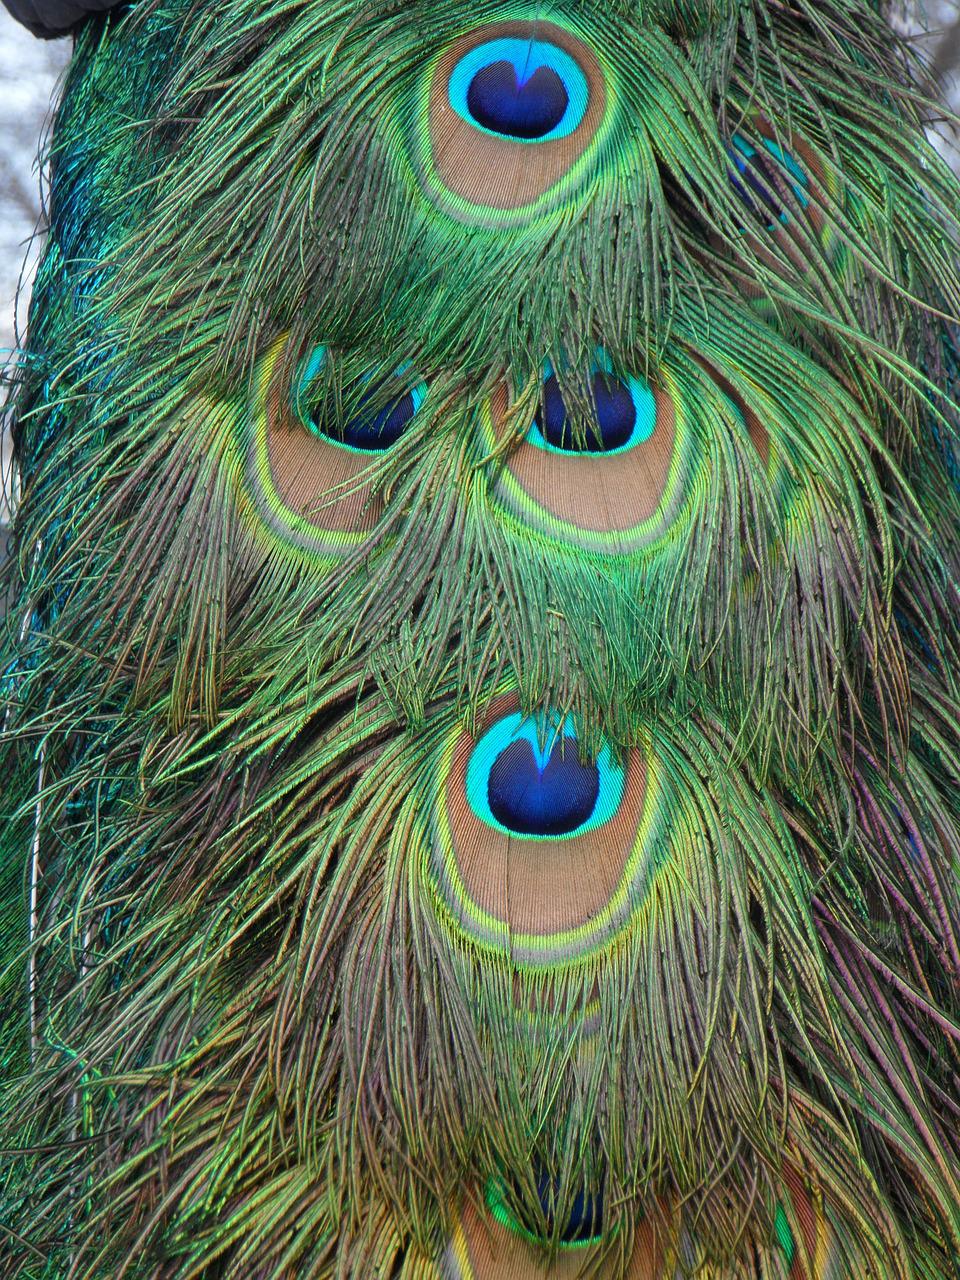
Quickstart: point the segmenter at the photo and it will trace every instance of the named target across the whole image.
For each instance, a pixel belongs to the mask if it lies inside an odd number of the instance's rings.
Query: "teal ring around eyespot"
[[[385,450],[359,449],[320,431],[315,422],[302,411],[303,399],[311,384],[321,372],[328,353],[328,346],[318,343],[301,364],[291,390],[291,409],[303,426],[315,436],[321,436],[334,447],[363,456],[385,452]],[[425,382],[421,381],[404,391],[411,396],[414,416],[419,411],[426,399],[428,388]],[[412,368],[412,361],[404,361],[393,370],[393,377],[400,378]],[[368,372],[359,377],[361,382],[369,381],[372,375]]]
[[[463,56],[454,67],[448,83],[448,97],[451,107],[462,119],[483,132],[499,136],[475,120],[468,107],[467,98],[471,82],[477,73],[497,61],[509,62],[519,75],[536,72],[542,68],[553,70],[561,80],[568,95],[568,104],[563,116],[552,130],[541,137],[528,139],[512,139],[528,145],[535,145],[569,136],[580,126],[586,113],[589,101],[589,89],[586,77],[574,58],[551,42],[535,42],[514,37],[503,37],[479,44]]]
[[[466,769],[465,788],[468,801],[475,816],[487,825],[509,836],[517,836],[515,832],[501,824],[490,810],[487,785],[492,766],[503,751],[516,742],[524,740],[530,744],[535,759],[541,767],[547,764],[557,733],[574,743],[576,739],[573,719],[569,716],[548,734],[546,750],[542,747],[536,721],[517,712],[507,715],[498,721],[482,736],[473,749]],[[585,822],[561,836],[524,834],[523,840],[552,842],[573,839],[608,822],[617,811],[622,800],[625,780],[624,770],[612,760],[608,746],[604,743],[597,756],[596,761],[600,782],[599,792],[593,813]]]
[[[624,453],[649,440],[656,428],[656,401],[649,383],[639,376],[627,376],[621,380],[627,388],[632,399],[636,415],[635,425],[628,440],[621,446],[603,451],[604,458]],[[530,445],[548,452],[567,455],[571,451],[558,448],[546,440],[537,424],[533,422],[525,439]],[[594,362],[593,372],[601,372],[615,376],[612,364],[604,351],[598,348]],[[555,372],[552,361],[546,360],[543,369],[543,382],[547,381]]]

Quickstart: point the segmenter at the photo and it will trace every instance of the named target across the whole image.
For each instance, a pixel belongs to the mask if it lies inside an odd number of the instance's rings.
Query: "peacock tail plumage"
[[[868,0],[475,0],[146,0],[81,28],[50,141],[49,229],[16,378],[16,446],[22,486],[7,577],[12,597],[1,653],[0,1275],[33,1280],[574,1280],[945,1280],[960,1276],[960,235],[957,181],[925,139],[924,69]]]

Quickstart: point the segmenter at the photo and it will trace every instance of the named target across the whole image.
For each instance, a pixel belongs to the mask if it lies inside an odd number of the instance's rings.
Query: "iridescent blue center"
[[[555,742],[546,762],[536,759],[531,742],[522,739],[514,742],[499,755],[491,767],[487,783],[489,810],[498,822],[518,834],[556,837],[570,833],[588,821],[594,811],[599,793],[600,779],[596,764],[581,764],[575,742],[561,738]]]
[[[588,80],[574,58],[558,45],[532,37],[500,37],[474,46],[455,64],[448,83],[449,104],[464,121],[485,132],[531,145],[567,137],[579,127],[587,111],[589,96]]]
[[[545,450],[563,453],[595,454],[625,451],[645,442],[651,437],[656,427],[656,400],[650,385],[640,376],[616,376],[610,360],[602,347],[595,350],[593,369],[590,378],[588,411],[578,416],[570,413],[551,361],[545,364],[540,407],[527,436],[528,443]]]
[[[327,347],[320,345],[313,350],[302,366],[293,394],[293,407],[309,430],[347,448],[363,452],[379,452],[390,448],[407,430],[426,397],[426,386],[422,382],[410,387],[410,364],[406,363],[395,370],[392,376],[378,384],[372,384],[370,374],[355,380],[345,389],[344,398],[351,411],[345,421],[335,414],[332,394],[317,395],[316,385],[327,356]]]
[[[408,391],[384,406],[382,396],[370,391],[361,395],[354,411],[342,428],[333,427],[327,431],[321,424],[320,431],[354,448],[362,450],[382,450],[390,447],[401,437],[413,419],[416,409],[413,391]]]
[[[536,1191],[543,1219],[527,1226],[516,1219],[507,1207],[504,1184],[494,1179],[487,1183],[486,1203],[496,1219],[513,1231],[535,1240],[557,1239],[564,1246],[581,1246],[593,1243],[602,1235],[604,1199],[602,1189],[590,1192],[584,1188],[577,1192],[561,1228],[557,1230],[557,1211],[558,1189],[557,1182],[535,1163]],[[519,1184],[514,1182],[517,1199],[522,1201],[524,1197]]]
[[[566,1222],[558,1234],[560,1240],[566,1244],[583,1243],[599,1236],[602,1230],[603,1204],[602,1192],[590,1193],[583,1187],[575,1196]],[[537,1193],[545,1216],[548,1236],[554,1236],[556,1212],[555,1213],[556,1192],[554,1183],[545,1172],[540,1172],[537,1179]]]
[[[805,209],[809,203],[809,179],[791,154],[769,139],[760,140],[766,155],[758,151],[739,134],[734,135],[726,151],[734,166],[729,172],[729,179],[732,187],[753,217],[768,230],[773,230],[778,223],[785,224],[789,222],[789,216],[778,197],[776,167],[770,160],[778,161],[791,177],[791,188],[800,206]]]
[[[581,762],[572,717],[559,722],[534,720],[513,712],[494,723],[480,738],[469,757],[465,781],[467,798],[476,817],[503,833],[537,839],[553,839],[579,835],[608,821],[618,811],[624,791],[625,771],[613,759],[605,743],[593,762]]]
[[[480,69],[472,78],[467,94],[467,105],[475,121],[492,132],[521,139],[539,139],[550,133],[560,123],[568,107],[569,97],[560,77],[551,67],[541,66],[523,79],[511,61],[500,60]]]
[[[544,384],[542,398],[542,409],[535,420],[537,426],[546,442],[557,449],[572,452],[605,452],[625,447],[631,440],[637,421],[637,411],[629,388],[622,382],[602,370],[592,375],[591,388],[595,422],[589,424],[585,431],[575,432],[555,374],[551,375]]]

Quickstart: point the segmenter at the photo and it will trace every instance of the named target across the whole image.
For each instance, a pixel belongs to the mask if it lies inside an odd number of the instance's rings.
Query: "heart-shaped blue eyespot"
[[[569,97],[561,78],[551,67],[541,66],[524,80],[513,63],[505,59],[485,65],[473,75],[467,93],[467,105],[473,120],[491,132],[526,140],[544,138],[558,126],[569,106]]]
[[[809,206],[809,179],[792,154],[770,139],[761,139],[762,146],[767,155],[759,152],[739,134],[735,133],[726,151],[734,167],[728,171],[730,184],[754,219],[769,231],[789,222],[789,215],[782,205],[777,193],[776,168],[766,156],[772,157],[790,174],[792,190],[801,208]]]
[[[589,91],[586,77],[574,59],[562,49],[550,42],[514,37],[503,37],[478,44],[459,60],[451,73],[448,89],[449,103],[460,117],[485,132],[523,142],[544,142],[567,136],[578,128],[587,110]]]
[[[590,387],[594,420],[576,425],[568,412],[557,377],[550,365],[546,366],[540,406],[527,437],[528,442],[540,448],[563,453],[613,453],[622,452],[648,440],[656,426],[656,403],[649,384],[640,377],[619,378],[612,373],[608,362],[601,351],[596,360]]]
[[[344,419],[333,414],[329,403],[311,396],[311,388],[316,382],[326,358],[326,346],[316,346],[301,368],[293,394],[294,410],[312,433],[326,438],[335,444],[360,452],[381,452],[391,447],[404,434],[426,397],[426,386],[423,382],[411,386],[409,362],[398,367],[388,379],[357,393],[364,384],[371,383],[371,374],[362,375],[346,388],[344,398],[349,412]],[[394,388],[386,384],[396,382],[396,394],[392,394]]]
[[[623,795],[624,771],[614,763],[605,745],[592,763],[580,759],[574,724],[570,716],[560,725],[545,726],[514,712],[495,723],[481,738],[471,754],[466,776],[467,797],[476,816],[500,832],[534,838],[555,839],[579,835],[607,821],[617,811]]]
[[[538,760],[532,744],[526,740],[515,741],[505,748],[493,763],[488,776],[487,794],[490,811],[501,826],[519,834],[546,836],[560,836],[582,827],[593,814],[599,792],[599,772],[595,764],[581,764],[575,744],[561,738],[557,738],[546,760]]]

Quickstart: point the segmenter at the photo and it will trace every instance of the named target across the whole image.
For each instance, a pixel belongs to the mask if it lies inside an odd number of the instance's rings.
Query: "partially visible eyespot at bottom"
[[[592,1190],[585,1187],[579,1189],[561,1213],[559,1209],[559,1189],[557,1184],[542,1167],[534,1167],[533,1174],[542,1223],[523,1225],[509,1210],[502,1184],[494,1180],[488,1182],[486,1190],[486,1204],[493,1216],[510,1231],[542,1244],[555,1238],[561,1245],[568,1247],[584,1247],[598,1242],[602,1235],[603,1227],[604,1201],[602,1185]],[[558,1212],[562,1218],[562,1222],[558,1222]]]
[[[598,1280],[644,1280],[664,1274],[666,1249],[652,1216],[642,1218],[634,1225],[632,1246],[625,1257],[616,1249],[604,1251],[598,1218],[603,1215],[602,1193],[577,1197],[566,1226],[572,1239],[559,1241],[559,1248],[547,1269],[542,1238],[520,1226],[506,1208],[496,1183],[488,1183],[483,1196],[469,1196],[454,1220],[453,1231],[440,1260],[439,1280],[544,1280],[547,1274],[561,1280],[573,1280],[586,1274]],[[598,1227],[594,1237],[584,1234]]]

